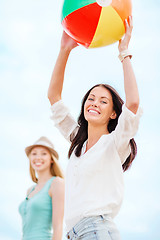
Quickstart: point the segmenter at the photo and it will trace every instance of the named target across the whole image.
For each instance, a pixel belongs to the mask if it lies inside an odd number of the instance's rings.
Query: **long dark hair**
[[[110,120],[107,127],[108,127],[109,134],[110,133],[115,130],[116,127],[118,122],[118,119],[122,111],[122,106],[124,103],[124,102],[120,97],[116,90],[112,87],[110,85],[104,84],[98,84],[94,86],[87,92],[82,101],[81,111],[78,119],[79,129],[77,134],[73,140],[71,146],[69,150],[68,157],[70,158],[71,155],[74,149],[75,149],[75,154],[78,158],[81,154],[81,150],[84,142],[87,140],[88,136],[88,123],[85,118],[84,115],[84,105],[92,89],[93,89],[96,87],[103,87],[110,91],[112,97],[113,105],[113,109],[116,113],[116,118]],[[137,153],[137,146],[135,141],[133,137],[130,141],[131,152],[130,154],[122,166],[124,172],[130,167]]]

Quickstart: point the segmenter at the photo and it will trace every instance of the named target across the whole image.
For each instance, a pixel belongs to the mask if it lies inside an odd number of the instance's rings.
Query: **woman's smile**
[[[42,162],[35,162],[34,165],[39,167],[40,166],[44,165],[43,164]]]
[[[100,111],[96,110],[98,109],[89,108],[88,111],[88,112],[92,114],[97,114],[95,115],[100,114],[101,114]]]

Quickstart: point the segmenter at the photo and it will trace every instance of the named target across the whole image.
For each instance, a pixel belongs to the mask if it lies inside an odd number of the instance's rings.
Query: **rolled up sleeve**
[[[51,118],[54,122],[55,127],[58,128],[62,135],[70,142],[72,141],[77,133],[78,129],[79,128],[77,123],[71,115],[68,108],[65,106],[62,100],[60,100],[52,105],[51,108],[52,114]]]
[[[129,143],[132,138],[136,135],[139,126],[139,122],[140,118],[141,117],[143,112],[141,107],[139,107],[136,114],[135,114],[128,109],[124,104],[122,107],[122,112],[118,120],[118,123],[114,132],[114,139],[117,150],[121,160],[122,164],[124,163],[126,159],[129,155],[131,151]]]

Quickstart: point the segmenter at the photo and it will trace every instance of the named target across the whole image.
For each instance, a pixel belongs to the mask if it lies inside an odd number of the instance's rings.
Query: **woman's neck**
[[[88,150],[99,140],[101,136],[105,134],[109,134],[108,130],[106,129],[106,125],[102,126],[96,126],[96,127],[92,125],[88,125],[88,134],[87,149],[85,150]]]
[[[45,172],[46,173],[42,172],[38,172],[37,175],[38,173],[38,185],[42,185],[46,183],[52,176],[51,173]]]

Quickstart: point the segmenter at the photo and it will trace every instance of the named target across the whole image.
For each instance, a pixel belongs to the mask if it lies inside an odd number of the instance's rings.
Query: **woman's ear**
[[[114,119],[118,116],[117,115],[115,111],[113,111],[110,117],[110,119]]]
[[[54,163],[53,157],[51,157],[51,163]]]

